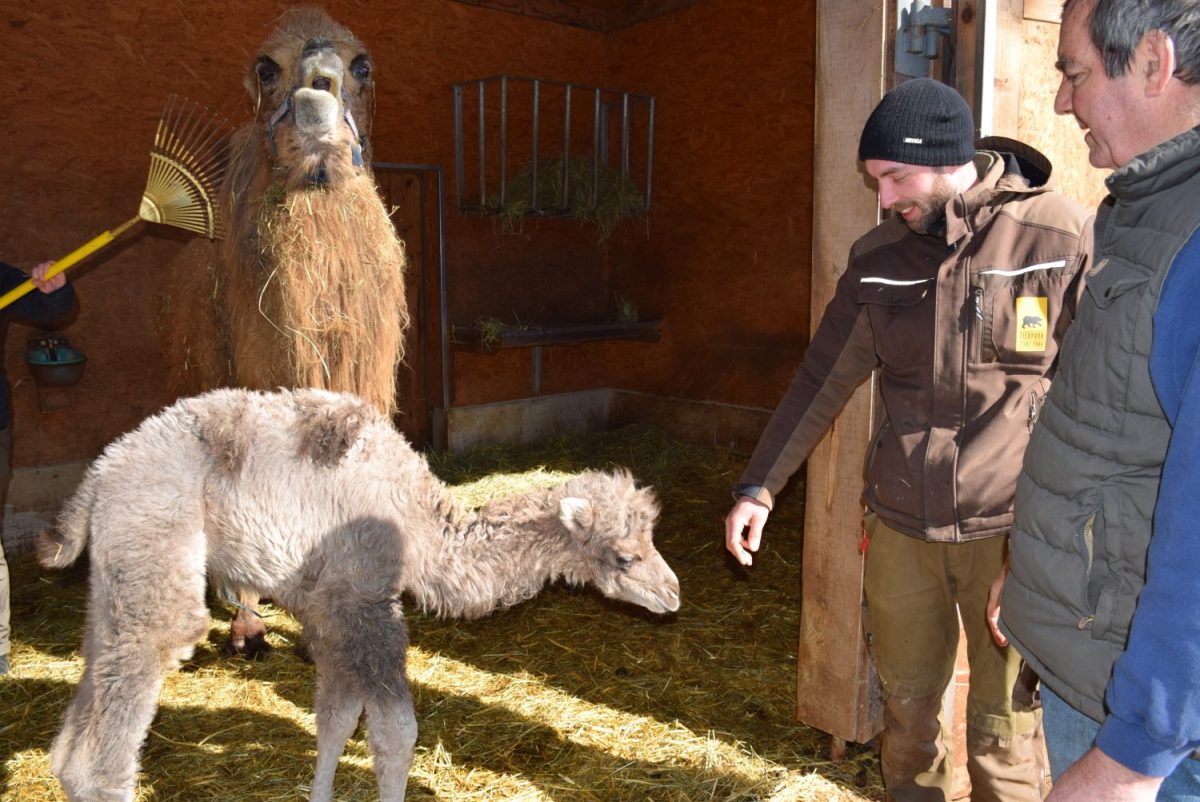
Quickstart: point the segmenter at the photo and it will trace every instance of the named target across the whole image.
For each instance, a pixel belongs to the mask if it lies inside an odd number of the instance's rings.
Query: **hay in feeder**
[[[554,484],[583,469],[628,466],[642,482],[654,486],[664,507],[655,541],[682,581],[683,607],[666,619],[608,600],[589,590],[554,586],[528,602],[478,621],[440,621],[410,610],[409,666],[420,731],[408,799],[412,802],[854,802],[883,799],[875,757],[866,747],[852,747],[847,761],[828,761],[829,738],[794,721],[797,635],[799,620],[802,495],[795,487],[777,506],[753,571],[744,571],[726,558],[721,533],[728,494],[745,461],[722,450],[684,445],[652,427],[635,426],[593,436],[556,438],[533,448],[486,446],[460,456],[432,455],[433,467],[465,504]],[[294,654],[300,627],[284,612],[266,607],[273,653],[259,663],[221,657],[228,612],[215,602],[211,633],[185,669],[168,676],[147,742],[137,802],[214,799],[260,802],[305,801],[314,768],[313,669]],[[13,674],[0,680],[0,751],[8,781],[0,793],[2,802],[62,802],[65,797],[50,772],[47,751],[82,668],[81,642],[86,569],[47,575],[27,560],[13,560]],[[334,784],[337,799],[354,802],[378,799],[362,730],[349,743]]]
[[[527,164],[508,180],[502,204],[499,194],[487,198],[487,206],[497,214],[503,233],[519,233],[522,219],[527,216],[565,214],[581,222],[597,226],[599,242],[606,242],[620,222],[629,218],[644,220],[647,214],[645,197],[632,177],[599,161],[594,164],[590,156],[576,156],[565,160],[561,157],[542,159],[537,161],[536,200],[533,195],[533,165]],[[567,188],[564,194],[564,169],[566,170]]]

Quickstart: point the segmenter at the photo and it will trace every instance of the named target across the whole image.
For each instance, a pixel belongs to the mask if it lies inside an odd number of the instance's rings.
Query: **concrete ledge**
[[[454,453],[460,453],[482,443],[496,442],[518,444],[535,442],[557,434],[594,432],[634,423],[647,423],[659,426],[680,439],[748,452],[752,449],[771,414],[771,410],[711,402],[694,401],[608,388],[519,399],[503,402],[451,408],[447,419],[447,449]]]
[[[453,453],[462,453],[481,443],[528,444],[557,434],[599,431],[607,428],[612,391],[607,389],[532,397],[509,401],[451,408],[447,417],[447,449]]]

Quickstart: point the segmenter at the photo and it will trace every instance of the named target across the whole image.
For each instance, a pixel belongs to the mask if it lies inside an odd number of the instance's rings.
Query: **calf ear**
[[[592,526],[594,519],[594,512],[591,504],[587,499],[576,497],[565,497],[560,502],[560,519],[568,531],[576,532],[582,529],[588,529]]]

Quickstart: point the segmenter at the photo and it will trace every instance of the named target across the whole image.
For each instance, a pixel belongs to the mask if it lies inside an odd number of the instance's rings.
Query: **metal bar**
[[[497,81],[503,78],[507,78],[508,80],[530,82],[534,80],[540,81],[543,85],[566,86],[570,82],[545,78],[536,78],[529,76],[507,74],[503,75],[498,74],[478,79],[472,79],[469,83],[480,81]],[[634,92],[630,92],[631,97],[640,100],[647,100],[652,96]],[[578,85],[572,82],[570,83],[578,89],[591,90],[604,87],[598,87],[587,85]]]
[[[506,169],[507,141],[508,82],[508,77],[500,77],[500,118],[499,167],[499,204],[502,209],[505,204],[507,184]]]
[[[540,81],[534,80],[532,86],[532,101],[531,138],[532,142],[531,171],[530,211],[538,211],[538,140],[539,118],[540,88]]]
[[[444,225],[444,180],[441,166],[429,166],[424,169],[431,169],[436,172],[437,184],[437,213],[439,276],[439,298],[441,373],[442,395],[444,416],[448,422],[450,404],[448,300],[447,289],[446,248]],[[442,442],[448,442],[448,432],[442,432]]]
[[[485,112],[485,88],[484,81],[480,79],[477,83],[478,94],[479,146],[479,188],[480,192],[479,203],[481,208],[487,205],[486,179]]]
[[[455,85],[453,89],[454,101],[454,119],[456,186],[456,196],[460,211],[464,205],[464,173],[465,169],[464,138],[463,109],[463,86]]]
[[[532,391],[534,395],[540,395],[542,386],[543,366],[543,348],[540,344],[532,347],[531,360],[531,377]]]
[[[592,156],[592,170],[591,207],[595,206],[598,200],[598,187],[601,119],[601,89],[597,88],[594,91],[594,110]]]
[[[621,166],[621,175],[623,179],[629,176],[629,140],[630,134],[629,93],[623,93],[622,100]]]
[[[568,83],[565,85],[563,150],[562,158],[563,170],[561,204],[564,209],[569,206],[569,176],[570,172],[569,165],[570,130],[572,85]]]
[[[649,213],[651,206],[653,161],[653,151],[655,124],[655,100],[652,96],[648,102],[648,123],[646,180],[644,196],[645,200],[645,213]]]
[[[448,301],[445,221],[445,191],[442,167],[434,164],[410,163],[372,162],[372,169],[378,171],[388,170],[414,172],[429,172],[435,174],[437,181],[437,209],[439,300],[439,317],[441,368],[442,409],[448,414],[450,402],[449,357],[450,328],[448,316]]]

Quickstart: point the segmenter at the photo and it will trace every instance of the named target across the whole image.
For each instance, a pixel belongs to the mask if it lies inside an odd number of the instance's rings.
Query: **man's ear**
[[[1159,30],[1151,30],[1145,34],[1137,46],[1134,69],[1136,75],[1139,67],[1144,80],[1144,92],[1146,97],[1158,97],[1165,93],[1167,87],[1176,70],[1176,57],[1174,43],[1166,32]]]

